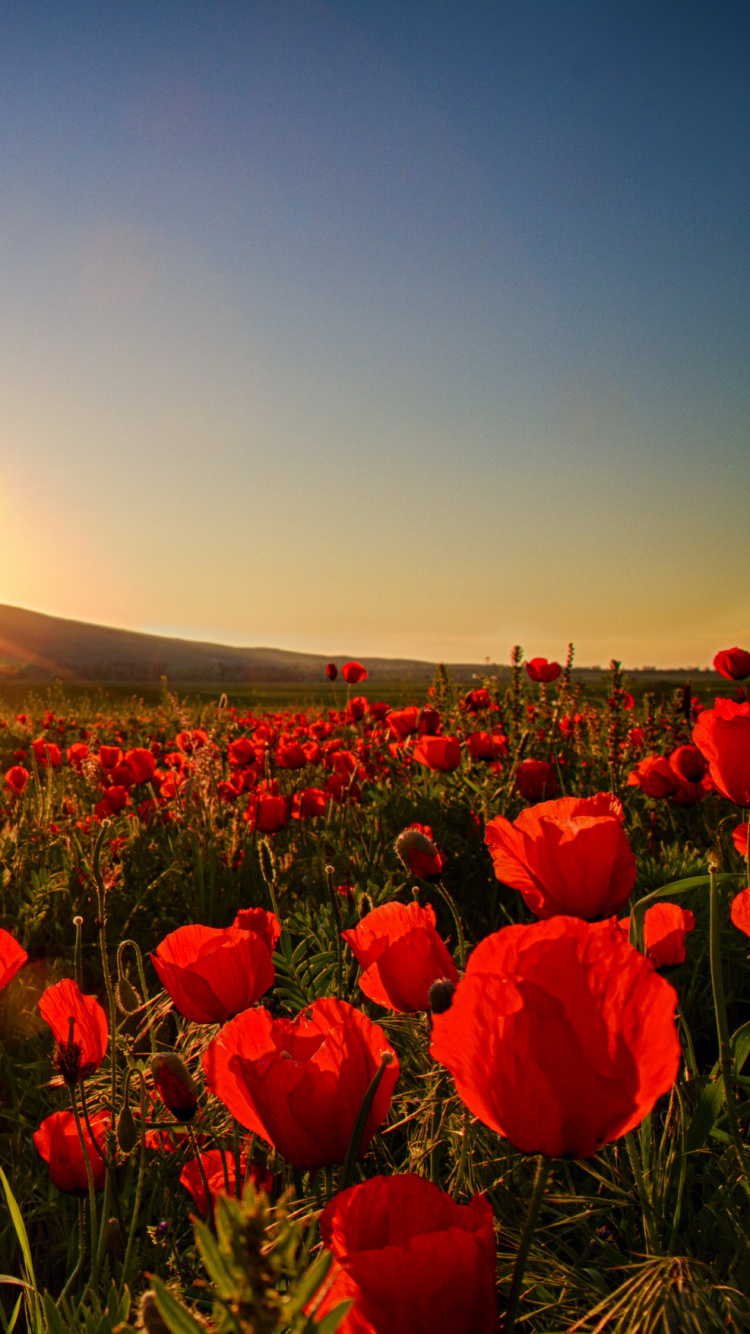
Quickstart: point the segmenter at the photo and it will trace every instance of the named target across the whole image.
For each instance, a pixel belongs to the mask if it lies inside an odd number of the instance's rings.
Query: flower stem
[[[526,1263],[542,1202],[552,1161],[539,1154],[536,1175],[514,1269],[503,1328],[503,1334],[512,1334],[514,1327]]]
[[[710,966],[715,1017],[719,1047],[719,1064],[724,1087],[724,1098],[731,1138],[739,1161],[740,1173],[746,1192],[750,1195],[750,1176],[738,1119],[734,1087],[733,1057],[730,1041],[723,978],[720,933],[720,908],[716,869],[712,863],[709,868],[710,880],[710,915],[709,938]]]
[[[466,961],[466,945],[460,916],[454,900],[440,880],[430,882],[441,896],[449,908],[452,915],[456,929],[460,971],[465,971]]]
[[[344,1161],[340,1189],[345,1189],[351,1185],[359,1156],[366,1124],[380,1083],[387,1067],[393,1063],[393,1053],[387,1050],[382,1053],[380,1064],[364,1096],[351,1136]]]

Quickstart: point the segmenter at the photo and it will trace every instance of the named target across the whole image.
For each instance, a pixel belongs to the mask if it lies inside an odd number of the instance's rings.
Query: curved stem
[[[441,896],[451,912],[456,929],[460,971],[465,971],[466,961],[466,945],[460,916],[454,900],[440,880],[431,882],[431,883]]]

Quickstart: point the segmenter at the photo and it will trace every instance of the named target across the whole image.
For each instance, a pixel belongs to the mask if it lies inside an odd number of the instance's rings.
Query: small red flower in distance
[[[647,796],[659,799],[674,795],[679,789],[680,779],[672,768],[668,759],[658,755],[649,755],[640,760],[628,776],[627,785],[640,787]]]
[[[315,1313],[320,1319],[341,1302],[353,1299],[354,1304],[338,1328],[340,1334],[482,1334],[495,1334],[498,1323],[496,1271],[496,1247],[492,1211],[484,1196],[475,1196],[468,1205],[458,1204],[438,1186],[417,1175],[378,1176],[334,1195],[319,1218],[323,1245],[333,1252],[332,1285]]]
[[[364,666],[360,663],[355,661],[345,663],[342,667],[342,675],[346,684],[356,684],[367,678],[368,673]]]
[[[567,797],[526,808],[512,824],[502,816],[487,822],[485,836],[498,880],[518,890],[533,913],[544,920],[562,914],[590,920],[614,913],[627,902],[635,881],[636,861],[623,829],[623,812],[620,802],[608,793],[601,793],[589,798]]]
[[[412,874],[428,881],[439,880],[448,860],[438,849],[434,842],[431,826],[412,824],[399,835],[394,846],[397,854],[408,871]]]
[[[98,754],[99,761],[102,767],[106,770],[110,770],[115,768],[121,763],[123,756],[123,752],[119,747],[113,746],[100,746]]]
[[[731,909],[731,920],[736,927],[750,937],[750,889],[745,888],[733,898]]]
[[[748,833],[748,823],[744,822],[737,825],[733,831],[732,836],[733,842],[737,850],[743,857],[747,857]]]
[[[88,1189],[88,1179],[84,1155],[73,1113],[69,1111],[58,1111],[45,1118],[33,1136],[34,1143],[41,1156],[48,1165],[52,1182],[59,1190],[75,1193],[86,1193]],[[104,1186],[106,1171],[105,1164],[96,1149],[87,1127],[82,1125],[83,1137],[86,1148],[86,1155],[91,1165],[94,1187],[97,1191]],[[112,1118],[107,1111],[94,1112],[90,1119],[96,1142],[104,1149],[104,1136]]]
[[[559,917],[529,926],[510,926],[482,940],[473,952],[447,1012],[433,1016],[432,1056],[451,1071],[460,1097],[473,1114],[525,1153],[584,1158],[635,1127],[675,1081],[680,1061],[680,1048],[674,1017],[677,997],[673,988],[629,942],[614,921],[590,924],[573,917]]]
[[[53,1058],[55,1069],[67,1085],[73,1086],[96,1071],[104,1058],[109,1036],[108,1022],[105,1012],[95,996],[84,995],[73,979],[64,979],[58,983],[46,989],[39,1001],[39,1012],[51,1029],[57,1045]]]
[[[491,733],[487,731],[477,731],[467,736],[467,744],[473,759],[490,762],[497,761],[506,755],[508,751],[507,737],[501,732]]]
[[[476,713],[482,711],[491,707],[492,701],[487,689],[483,687],[468,692],[461,701],[462,707],[471,713]]]
[[[224,1173],[224,1162],[226,1166],[230,1195],[236,1195],[236,1167],[233,1153],[226,1153],[223,1160],[219,1149],[211,1149],[200,1153],[200,1163],[196,1157],[187,1161],[178,1180],[192,1195],[199,1213],[205,1218],[209,1212],[209,1202],[206,1197],[201,1169],[202,1165],[208,1187],[211,1206],[219,1195],[227,1193],[227,1183]],[[273,1174],[252,1164],[248,1174],[256,1189],[269,1194],[273,1187]],[[240,1157],[240,1194],[248,1176],[246,1148],[242,1149]]]
[[[653,905],[646,910],[644,921],[644,940],[647,958],[656,969],[672,968],[684,962],[686,957],[685,936],[695,928],[695,918],[692,912],[672,903],[662,902]],[[620,919],[618,926],[629,936],[631,918]]]
[[[714,668],[726,678],[732,680],[742,680],[750,676],[750,653],[737,647],[733,647],[718,653],[715,657],[713,663]]]
[[[525,665],[530,680],[537,683],[550,683],[558,678],[562,672],[562,667],[557,661],[549,661],[540,656],[529,661]]]
[[[26,952],[9,932],[0,928],[0,989],[9,983],[15,975],[27,961],[28,956]]]
[[[274,982],[275,971],[266,939],[250,930],[233,927],[222,929],[199,925],[187,925],[168,934],[150,957],[162,984],[183,1017],[198,1023],[221,1023],[255,1003]]]
[[[458,973],[449,952],[437,932],[435,912],[430,905],[422,907],[415,901],[407,905],[391,902],[375,908],[362,919],[356,928],[341,932],[363,969],[359,982],[360,988],[367,997],[384,1007],[408,1014],[430,1009],[429,989],[438,979],[447,979],[455,985],[458,981]]]
[[[414,758],[423,765],[435,772],[451,772],[458,768],[461,760],[461,746],[458,739],[448,736],[441,736],[423,735],[414,750]]]
[[[30,774],[28,770],[21,765],[14,765],[6,772],[5,779],[5,783],[12,789],[14,796],[20,796],[26,788]]]
[[[538,801],[558,796],[559,788],[553,765],[546,761],[530,758],[519,763],[516,772],[516,782],[519,792],[526,801]]]
[[[223,1028],[205,1051],[202,1057],[207,1085],[242,1125],[276,1147],[292,1166],[305,1170],[343,1162],[362,1101],[385,1053],[391,1059],[380,1082],[366,1125],[360,1152],[364,1151],[386,1115],[400,1067],[382,1029],[347,1002],[327,998],[316,1000],[294,1020],[275,1019],[262,1007],[245,1010]]]
[[[718,697],[712,710],[705,709],[700,715],[692,733],[693,740],[708,762],[711,779],[720,793],[736,804],[746,807],[750,806],[750,703],[738,704],[731,700]]]
[[[329,680],[334,681],[337,679],[338,673],[337,665],[333,662],[328,662],[326,669],[326,674]]]

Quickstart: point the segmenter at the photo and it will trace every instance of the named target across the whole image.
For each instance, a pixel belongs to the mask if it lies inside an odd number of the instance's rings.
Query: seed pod
[[[116,997],[118,1005],[123,1014],[130,1014],[134,1013],[139,1009],[143,1003],[139,994],[123,974],[121,975],[116,986]]]
[[[433,1014],[441,1014],[450,1009],[455,989],[454,985],[448,978],[439,978],[433,982],[428,991],[428,997],[431,1010]]]

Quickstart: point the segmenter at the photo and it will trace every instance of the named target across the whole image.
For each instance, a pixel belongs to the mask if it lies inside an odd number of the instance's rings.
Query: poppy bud
[[[170,1334],[170,1330],[163,1317],[157,1304],[156,1295],[153,1290],[147,1290],[141,1296],[136,1324],[138,1328],[146,1330],[148,1334]]]
[[[418,852],[428,857],[437,857],[438,849],[434,842],[419,830],[415,828],[406,828],[398,837],[394,846],[397,854],[406,868],[410,869],[409,852]]]
[[[124,976],[121,976],[116,986],[115,992],[118,1005],[123,1014],[132,1014],[141,1008],[142,1001],[137,991]]]
[[[326,669],[326,675],[330,681],[336,681],[338,674],[338,670],[337,665],[333,662],[328,662]]]
[[[439,1014],[445,1013],[450,1008],[455,990],[455,985],[447,978],[438,978],[430,987],[428,993],[429,1004],[432,1013]]]
[[[123,1153],[128,1154],[133,1150],[139,1141],[140,1136],[131,1109],[126,1101],[117,1119],[116,1130],[117,1143]]]
[[[187,1122],[194,1117],[197,1107],[197,1087],[183,1061],[174,1053],[155,1054],[151,1059],[151,1072],[158,1091],[166,1107],[171,1111],[178,1121]]]

